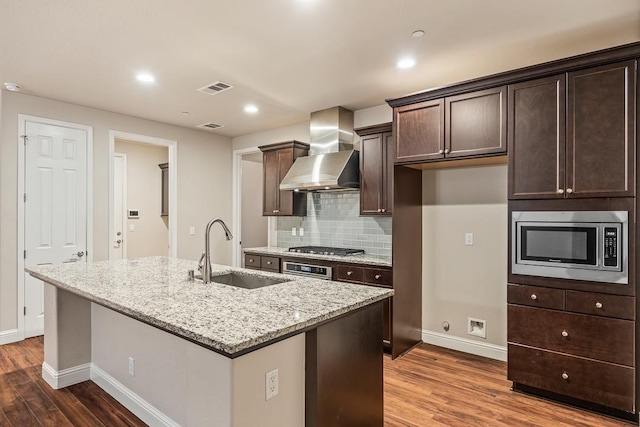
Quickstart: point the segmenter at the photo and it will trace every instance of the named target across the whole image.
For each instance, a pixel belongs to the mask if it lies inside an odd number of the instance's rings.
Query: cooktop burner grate
[[[352,255],[358,255],[366,253],[361,249],[339,248],[334,247],[314,246],[302,246],[298,247],[291,247],[287,250],[290,252],[303,253],[314,254],[347,256]]]

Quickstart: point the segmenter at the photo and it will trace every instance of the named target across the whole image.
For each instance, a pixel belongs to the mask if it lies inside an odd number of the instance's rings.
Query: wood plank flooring
[[[392,361],[386,355],[384,361],[385,389],[385,427],[491,426],[582,427],[627,427],[632,424],[509,391],[510,382],[506,380],[506,363],[423,344],[402,358]],[[41,366],[43,358],[43,345],[42,336],[0,347],[0,427],[53,426],[142,426],[146,425],[93,383],[89,381],[60,390],[52,390],[41,377]]]

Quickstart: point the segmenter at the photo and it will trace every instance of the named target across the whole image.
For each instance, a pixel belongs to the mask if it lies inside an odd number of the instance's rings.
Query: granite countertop
[[[287,279],[291,281],[255,289],[246,289],[214,283],[205,284],[197,280],[191,283],[187,278],[187,270],[197,270],[197,261],[163,257],[150,257],[141,259],[39,266],[26,269],[32,276],[91,301],[199,344],[229,357],[235,357],[295,332],[311,329],[315,325],[393,295],[393,291],[388,289],[237,268],[219,265],[212,265],[212,274],[217,275],[235,272],[247,275]]]
[[[388,267],[392,267],[392,262],[390,257],[385,257],[366,254],[358,255],[350,255],[346,256],[334,255],[309,254],[301,253],[289,252],[287,248],[270,247],[243,248],[244,253],[248,254],[274,256],[279,257],[286,257],[324,260],[366,265]]]

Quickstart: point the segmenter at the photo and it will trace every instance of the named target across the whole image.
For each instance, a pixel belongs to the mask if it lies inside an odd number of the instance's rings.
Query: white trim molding
[[[181,426],[166,415],[97,366],[92,363],[91,370],[90,379],[134,414],[150,426],[175,427]]]
[[[52,388],[57,390],[63,388],[82,382],[86,381],[90,379],[91,363],[87,363],[59,371],[57,371],[45,362],[42,365],[42,377]]]
[[[115,152],[115,139],[123,139],[128,141],[168,147],[169,179],[169,213],[168,217],[169,225],[169,257],[177,257],[177,240],[178,226],[177,215],[178,211],[177,204],[177,169],[178,165],[177,152],[178,141],[114,130],[109,130],[109,216],[108,232],[109,234],[107,241],[111,243],[114,232],[113,217],[114,193],[113,185],[114,165],[113,157]],[[109,259],[113,259],[113,245],[109,244]]]
[[[445,334],[427,330],[422,330],[422,341],[425,343],[480,356],[507,362],[507,347],[492,344]]]
[[[18,329],[12,329],[10,330],[0,331],[0,345],[8,344],[20,341],[23,339],[18,332]]]

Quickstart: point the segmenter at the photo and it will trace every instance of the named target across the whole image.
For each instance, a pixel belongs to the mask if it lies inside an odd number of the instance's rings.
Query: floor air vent
[[[210,122],[196,126],[199,128],[212,129],[216,129],[221,128],[224,126],[222,125]]]
[[[215,82],[198,89],[198,91],[209,94],[214,95],[219,93],[230,89],[235,87],[231,85],[220,81],[216,81],[218,82]]]

